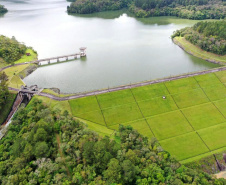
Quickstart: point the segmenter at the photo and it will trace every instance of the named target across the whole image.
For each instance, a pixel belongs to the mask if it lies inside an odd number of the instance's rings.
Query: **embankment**
[[[174,39],[173,37],[173,42],[181,48],[186,52],[194,56],[205,60],[209,62],[222,65],[226,65],[226,55],[222,56],[205,51],[200,48],[199,47],[192,44],[183,37],[175,37]]]

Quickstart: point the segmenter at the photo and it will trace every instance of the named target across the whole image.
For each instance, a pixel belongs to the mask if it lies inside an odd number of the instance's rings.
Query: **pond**
[[[39,53],[39,59],[77,53],[82,46],[87,47],[87,56],[84,60],[78,59],[68,62],[51,65],[47,65],[40,67],[30,75],[23,80],[28,85],[36,84],[42,88],[53,87],[60,88],[61,92],[68,93],[75,93],[111,87],[175,75],[217,67],[217,65],[209,63],[205,61],[189,55],[176,45],[172,41],[170,37],[175,30],[188,26],[191,26],[198,21],[180,19],[173,17],[163,17],[139,19],[135,18],[124,10],[112,12],[105,12],[88,15],[67,15],[66,8],[69,2],[62,0],[52,0],[48,1],[44,0],[6,0],[0,2],[8,8],[9,12],[0,18],[0,33],[9,37],[15,36],[17,40],[22,41],[27,45],[32,47]]]

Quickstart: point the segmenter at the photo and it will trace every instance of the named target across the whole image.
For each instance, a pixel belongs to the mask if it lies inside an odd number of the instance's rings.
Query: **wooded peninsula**
[[[183,37],[188,41],[206,51],[220,55],[225,55],[226,53],[226,21],[222,20],[223,21],[207,22],[199,22],[192,27],[189,28],[189,27],[178,30],[172,35],[172,38],[177,37]]]

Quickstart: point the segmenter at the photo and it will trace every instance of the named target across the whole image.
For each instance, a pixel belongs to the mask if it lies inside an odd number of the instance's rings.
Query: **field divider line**
[[[220,147],[211,151],[212,152],[207,152],[197,155],[198,156],[209,153],[211,154],[207,156],[209,156],[213,155],[218,154],[222,151],[218,152],[215,151],[220,150],[224,148],[225,148],[225,146],[221,147]],[[195,155],[194,157],[190,157],[179,161],[180,162],[182,162],[188,159],[190,159],[196,157]],[[225,151],[225,150],[224,149],[224,151]],[[216,154],[214,154],[214,153],[215,153]],[[185,162],[185,164],[186,164],[186,163]]]
[[[159,141],[163,141],[174,138],[184,135],[195,132],[194,130],[192,131],[191,131],[181,134],[169,137],[164,139],[158,140]]]
[[[225,85],[224,84],[216,74],[216,72],[213,73],[216,77],[221,83],[221,84]]]
[[[216,162],[217,166],[220,171],[222,171],[221,168],[221,167],[217,159],[215,154],[213,154],[213,152],[208,146],[202,138],[198,132],[196,132],[198,136],[199,136],[202,141],[206,146],[213,156]]]
[[[221,168],[221,167],[216,157],[216,155],[212,153],[212,151],[205,142],[202,138],[198,132],[196,132],[197,134],[206,146],[210,151],[212,154],[216,162],[217,166],[220,171],[222,171]],[[215,107],[226,120],[226,118],[225,117],[222,113],[211,100],[208,96],[204,90],[198,82],[196,78],[194,77],[193,77],[199,86],[200,88],[206,96],[208,99]]]
[[[94,122],[90,120],[82,118],[78,116],[73,116],[76,118],[80,119],[91,122],[92,123],[105,127],[105,126],[99,123]],[[113,131],[115,130],[107,127],[109,129]]]
[[[214,103],[212,100],[211,102],[211,100],[208,96],[204,90],[200,85],[196,79],[195,78],[194,76],[194,80],[195,79],[198,84],[200,88],[206,96],[208,99],[214,106],[224,118],[226,121],[226,117],[225,116]],[[221,81],[220,80],[220,82],[221,82]]]
[[[142,116],[149,128],[155,138],[156,138],[156,137],[153,131],[148,123],[147,119],[146,118],[141,110],[139,105],[130,87],[130,90],[137,105]]]
[[[209,151],[209,152],[213,152],[212,151],[204,141],[199,134],[194,128],[193,126],[188,119],[184,114],[182,110],[181,110],[173,97],[174,96],[171,96],[174,102],[184,117],[187,121],[194,131],[196,133],[203,143],[207,148]],[[220,169],[220,167],[218,163],[215,155],[213,153],[213,157],[215,158],[218,168]],[[164,82],[164,84],[165,86],[169,93],[169,91],[167,87],[165,84]],[[198,84],[201,89],[203,90],[200,86],[199,84]],[[208,99],[209,99],[207,95],[206,95]],[[198,83],[197,80],[196,82]],[[198,156],[197,154],[196,156]]]
[[[101,107],[97,97],[95,93],[95,96],[98,104],[103,117],[106,127],[109,129],[107,125],[105,117],[103,113],[103,111]]]
[[[196,131],[193,126],[184,114],[182,110],[181,110],[173,97],[173,96],[170,95],[172,94],[168,94],[172,97],[172,99],[177,107],[178,109],[184,117],[189,124],[193,130],[193,131],[197,132]],[[166,83],[163,83],[165,86],[168,92],[170,93],[166,85],[164,84]]]

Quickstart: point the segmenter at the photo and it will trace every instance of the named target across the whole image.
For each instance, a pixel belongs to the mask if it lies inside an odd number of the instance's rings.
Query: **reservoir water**
[[[24,79],[25,83],[29,85],[37,84],[38,86],[43,88],[52,87],[60,88],[61,92],[70,93],[74,93],[94,90],[104,88],[111,87],[174,75],[217,67],[217,65],[209,63],[205,61],[189,55],[171,41],[170,37],[175,30],[188,26],[192,26],[197,21],[179,19],[174,17],[164,17],[140,19],[135,18],[124,10],[113,12],[106,12],[89,15],[68,15],[65,8],[70,4],[64,0],[4,0],[0,2],[7,7],[9,12],[0,18],[0,33],[9,37],[14,36],[18,40],[35,49],[39,55],[39,59],[76,53],[82,45],[87,47],[87,58],[83,60],[79,59],[69,62],[46,66],[39,67],[36,71]]]

